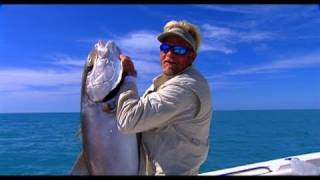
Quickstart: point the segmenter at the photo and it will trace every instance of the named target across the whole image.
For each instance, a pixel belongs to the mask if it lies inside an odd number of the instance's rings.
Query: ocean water
[[[267,110],[263,111],[215,111],[211,124],[210,143],[210,148],[207,160],[201,167],[200,172],[206,172],[241,165],[280,158],[295,155],[320,151],[320,110]],[[27,113],[25,114],[0,114],[0,175],[68,175],[73,164],[81,149],[80,139],[77,136],[77,132],[80,126],[79,113]]]

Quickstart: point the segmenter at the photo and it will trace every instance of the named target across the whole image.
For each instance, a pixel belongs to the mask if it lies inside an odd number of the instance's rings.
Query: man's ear
[[[192,64],[193,62],[196,58],[197,57],[197,53],[195,51],[191,51],[193,52],[190,52],[190,56],[191,62]]]

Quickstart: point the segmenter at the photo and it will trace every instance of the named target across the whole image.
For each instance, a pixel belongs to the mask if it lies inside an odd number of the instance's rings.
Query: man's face
[[[184,55],[180,55],[176,54],[171,50],[170,49],[167,53],[160,51],[160,56],[161,66],[163,74],[168,75],[175,75],[181,72],[190,65],[191,65],[194,60],[196,56],[196,54],[192,49],[192,48],[186,41],[181,38],[177,36],[169,36],[164,39],[162,43],[165,43],[171,46],[179,45],[180,46],[188,47],[190,50]]]

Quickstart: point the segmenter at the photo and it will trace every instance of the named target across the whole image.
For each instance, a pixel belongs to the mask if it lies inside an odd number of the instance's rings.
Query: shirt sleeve
[[[177,116],[188,113],[188,109],[192,108],[196,108],[196,104],[195,101],[197,101],[196,96],[191,89],[181,83],[176,83],[178,82],[168,84],[163,87],[156,92],[152,92],[143,97],[139,97],[137,91],[136,84],[132,82],[125,82],[122,86],[120,90],[120,94],[118,100],[117,110],[117,114],[118,126],[119,130],[125,133],[136,133],[162,126],[177,118]]]

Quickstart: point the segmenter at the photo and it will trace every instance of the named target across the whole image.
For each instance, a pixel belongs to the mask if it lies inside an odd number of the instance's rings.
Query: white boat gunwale
[[[320,173],[320,152],[311,152],[313,153],[308,153],[299,155],[291,156],[286,157],[277,159],[254,163],[228,168],[212,171],[199,174],[201,176],[222,176],[245,175],[257,175],[255,176],[264,175],[292,175],[296,174],[292,170],[291,164],[293,159],[298,159],[298,160],[303,162],[310,163],[315,166],[318,167]]]

